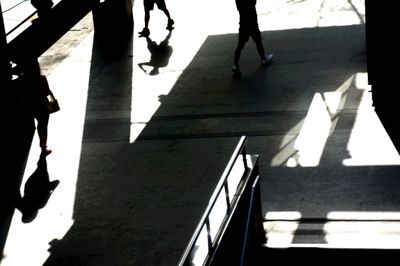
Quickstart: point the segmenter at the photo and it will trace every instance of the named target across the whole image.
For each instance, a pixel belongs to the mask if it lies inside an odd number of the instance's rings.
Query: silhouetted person
[[[48,172],[47,167],[46,156],[41,155],[38,161],[36,170],[32,174],[27,180],[24,187],[24,193],[23,197],[20,197],[17,203],[17,209],[19,209],[22,214],[22,222],[27,223],[33,221],[36,217],[38,213],[39,209],[43,208],[47,203],[52,193],[59,184],[59,180],[50,181]]]
[[[257,0],[236,0],[236,4],[240,17],[239,38],[237,47],[234,54],[234,63],[231,70],[235,73],[240,73],[239,62],[242,51],[251,36],[257,47],[257,51],[260,57],[262,65],[266,65],[273,60],[273,54],[265,54],[260,30],[259,30],[257,13],[256,8],[256,4]]]
[[[46,16],[50,10],[52,8],[53,4],[52,0],[31,0],[31,2],[32,6],[36,8],[38,13],[39,18],[42,17]]]
[[[47,107],[49,101],[48,98],[51,93],[47,79],[41,72],[39,62],[36,60],[32,60],[23,63],[19,80],[20,78],[19,87],[21,85],[24,96],[23,106],[27,109],[28,114],[33,116],[37,121],[37,130],[39,138],[39,143],[41,150],[41,155],[48,156],[52,151],[47,146],[47,145],[49,114]]]
[[[144,65],[153,67],[149,74],[152,75],[157,75],[159,72],[159,68],[167,66],[169,62],[169,59],[171,55],[173,50],[171,46],[169,44],[169,40],[171,36],[171,30],[169,33],[163,41],[159,44],[158,44],[149,37],[146,37],[147,43],[147,47],[151,54],[151,58],[149,62],[144,63],[140,63],[138,64],[140,68],[144,71],[145,71],[143,67]]]
[[[141,37],[147,37],[150,35],[150,31],[148,25],[149,25],[150,17],[150,10],[151,12],[154,8],[155,3],[159,9],[164,12],[168,19],[167,26],[166,28],[170,31],[173,29],[174,21],[171,17],[169,12],[166,6],[165,0],[143,0],[145,15],[145,25],[142,31],[140,32],[139,33]]]

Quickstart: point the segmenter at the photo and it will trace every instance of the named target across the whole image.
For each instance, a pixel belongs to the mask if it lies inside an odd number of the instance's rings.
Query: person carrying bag
[[[53,151],[47,147],[48,125],[50,114],[59,111],[60,107],[57,100],[51,90],[48,83],[46,76],[41,74],[40,66],[38,60],[33,60],[23,64],[22,72],[19,78],[20,79],[19,86],[21,86],[22,92],[24,96],[23,106],[27,110],[28,114],[36,119],[37,123],[37,129],[41,151],[41,155],[47,156]]]

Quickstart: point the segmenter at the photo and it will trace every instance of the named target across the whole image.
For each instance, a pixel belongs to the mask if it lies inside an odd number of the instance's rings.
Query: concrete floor
[[[275,62],[266,68],[261,68],[254,44],[250,41],[243,52],[241,60],[242,76],[234,79],[230,69],[237,40],[238,17],[233,1],[224,0],[190,1],[170,0],[168,5],[177,26],[169,37],[168,47],[152,62],[148,42],[137,34],[143,26],[143,6],[138,0],[134,8],[135,24],[132,39],[113,56],[102,52],[94,39],[90,15],[80,22],[53,47],[40,58],[41,65],[61,106],[61,111],[52,115],[49,127],[49,144],[54,151],[48,158],[48,167],[51,179],[59,179],[61,183],[33,223],[22,225],[20,212],[16,211],[10,229],[2,265],[38,265],[176,265],[192,234],[240,136],[248,135],[248,153],[260,155],[262,206],[269,246],[286,246],[316,244],[320,246],[394,248],[399,246],[400,196],[400,157],[373,110],[366,71],[365,37],[362,1],[337,1],[333,4],[325,1],[258,1],[260,27],[266,50],[275,55]],[[167,38],[166,19],[161,11],[154,10],[150,21],[151,39],[158,44]],[[25,180],[34,170],[39,152],[35,136],[25,172]],[[304,226],[299,219],[315,221]],[[310,233],[295,234],[301,229]]]

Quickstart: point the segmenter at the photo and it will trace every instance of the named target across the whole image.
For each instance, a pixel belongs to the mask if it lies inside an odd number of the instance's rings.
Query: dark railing
[[[258,156],[246,154],[245,144],[247,140],[244,135],[240,140],[227,165],[217,185],[206,209],[180,261],[179,265],[183,266],[192,265],[246,265],[248,260],[248,255],[253,244],[258,243],[263,241],[264,232],[262,227],[261,210],[261,203],[259,189]]]
[[[6,33],[6,37],[7,36],[14,32],[15,31],[21,26],[37,14],[37,11],[34,12],[28,16],[19,23]]]

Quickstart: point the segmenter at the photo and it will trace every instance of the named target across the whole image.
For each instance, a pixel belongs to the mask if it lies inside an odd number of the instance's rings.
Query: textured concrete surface
[[[243,52],[241,60],[242,76],[234,79],[230,69],[237,38],[238,17],[233,1],[188,1],[172,0],[167,2],[176,23],[169,40],[170,51],[157,66],[158,74],[150,75],[155,65],[143,64],[152,60],[146,39],[137,37],[143,25],[143,6],[138,0],[134,6],[135,24],[132,40],[115,57],[102,53],[94,40],[90,15],[86,18],[41,58],[41,64],[63,109],[51,117],[49,129],[49,144],[55,150],[48,158],[50,177],[61,179],[61,183],[46,206],[32,224],[21,224],[19,213],[15,213],[7,244],[4,265],[27,265],[20,261],[27,258],[34,265],[176,265],[240,136],[248,135],[248,152],[260,155],[263,215],[270,220],[317,219],[314,234],[301,234],[292,242],[293,230],[283,230],[283,245],[303,243],[326,243],[324,227],[330,219],[351,219],[362,222],[400,219],[397,211],[400,207],[399,172],[400,158],[372,109],[366,74],[365,39],[362,1],[285,1],[259,1],[258,8],[260,26],[266,50],[275,54],[275,62],[266,68],[261,68],[254,44],[250,41]],[[156,8],[152,13],[150,27],[152,40],[159,43],[167,38],[166,19]],[[35,138],[26,171],[27,177],[33,168],[38,154]],[[266,223],[266,230],[275,237],[273,229],[285,224]],[[400,243],[397,230],[391,230],[393,247]],[[326,228],[332,234],[347,230]],[[22,248],[27,256],[20,257]],[[383,239],[375,245],[383,246]],[[361,237],[366,230],[359,230]]]

